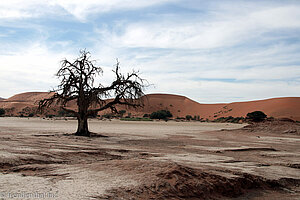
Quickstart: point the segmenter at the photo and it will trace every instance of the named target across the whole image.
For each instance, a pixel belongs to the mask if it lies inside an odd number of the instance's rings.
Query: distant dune
[[[140,116],[146,113],[149,114],[157,110],[166,109],[172,113],[174,117],[185,117],[186,115],[199,116],[205,119],[215,119],[215,118],[231,116],[235,117],[246,116],[247,113],[258,110],[262,111],[268,115],[277,118],[281,118],[285,117],[300,121],[300,97],[291,97],[275,98],[263,100],[244,102],[239,102],[219,104],[202,104],[183,96],[166,94],[148,94],[144,99],[145,108],[134,110],[136,109],[127,109],[127,113],[130,112],[134,115]],[[12,114],[16,115],[24,109],[31,110],[36,109],[38,101],[44,98],[48,98],[54,93],[40,92],[29,92],[27,93],[17,94],[10,98],[0,101],[0,107],[8,109],[11,109]],[[119,109],[124,109],[124,107],[119,107]],[[73,102],[71,105],[76,106]]]
[[[27,114],[36,112],[37,106],[38,108],[38,103],[41,99],[48,98],[52,95],[53,95],[53,93],[43,92],[27,92],[25,93],[17,94],[7,99],[0,101],[0,107],[6,109],[7,113],[7,114],[17,116],[21,115],[22,113]]]
[[[54,93],[42,92],[27,92],[25,93],[17,94],[7,99],[6,102],[24,102],[33,103],[42,99],[51,97],[53,94]]]
[[[263,100],[244,102],[238,102],[223,104],[202,104],[194,101],[186,97],[182,96],[163,94],[147,94],[148,103],[146,100],[146,107],[142,110],[146,113],[150,113],[154,110],[164,109],[168,109],[176,117],[180,117],[188,115],[198,115],[202,118],[214,119],[215,118],[231,116],[235,117],[246,116],[250,112],[258,110],[265,112],[269,116],[277,118],[286,117],[291,118],[295,120],[300,120],[300,97],[290,97],[276,98]]]

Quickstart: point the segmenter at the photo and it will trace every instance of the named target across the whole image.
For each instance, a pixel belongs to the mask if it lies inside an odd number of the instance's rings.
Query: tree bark
[[[90,137],[90,133],[88,129],[88,123],[87,118],[88,120],[87,116],[79,116],[77,117],[78,121],[78,127],[76,132],[75,135],[81,136],[85,136]]]

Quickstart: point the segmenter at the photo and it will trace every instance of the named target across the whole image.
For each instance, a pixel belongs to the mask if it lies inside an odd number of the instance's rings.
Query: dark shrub
[[[144,113],[143,118],[149,118],[151,116],[149,114],[145,114]]]
[[[103,118],[110,119],[114,117],[112,113],[109,113],[102,115]]]
[[[67,112],[64,110],[59,110],[58,115],[59,117],[63,117],[67,115]]]
[[[34,115],[34,113],[31,113],[27,116],[29,117],[33,117]]]
[[[229,123],[239,123],[244,121],[244,117],[235,117],[230,116],[226,117],[221,117],[214,120],[212,121],[214,122]]]
[[[123,117],[123,116],[126,112],[126,110],[122,110],[118,111],[119,116],[122,117]]]
[[[192,116],[190,115],[186,115],[185,119],[186,117],[186,120],[190,120],[188,121],[192,120]]]
[[[47,113],[46,118],[52,118],[56,116],[52,114],[48,114]]]
[[[281,121],[286,122],[296,122],[292,119],[288,118],[280,118],[277,120]]]
[[[165,110],[161,110],[154,112],[150,114],[150,118],[153,119],[167,119],[173,116],[170,112],[171,111]]]
[[[5,114],[5,110],[2,108],[0,108],[0,116],[3,116]]]
[[[267,115],[261,111],[255,111],[247,114],[247,119],[249,119],[251,121],[256,122],[260,122],[266,119],[267,117]]]
[[[125,118],[131,118],[132,114],[130,113],[129,112]]]
[[[88,116],[91,118],[97,118],[98,114],[97,116],[97,112],[93,112]]]
[[[76,117],[76,115],[74,113],[68,112],[64,110],[60,110],[58,113],[58,117]],[[91,115],[94,117],[95,117],[95,114]]]

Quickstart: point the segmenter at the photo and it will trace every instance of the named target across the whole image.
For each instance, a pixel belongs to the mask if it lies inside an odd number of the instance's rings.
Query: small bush
[[[59,110],[58,115],[58,117],[76,117],[76,115],[74,113],[68,112],[64,110]]]
[[[88,116],[91,118],[97,118],[98,114],[97,116],[97,112],[93,112]]]
[[[267,117],[267,115],[261,111],[255,111],[247,114],[247,119],[249,119],[251,121],[256,122],[260,122],[266,119]]]
[[[29,117],[33,117],[34,115],[34,113],[31,113],[27,116]]]
[[[110,119],[116,117],[111,113],[106,114],[102,115],[103,118]]]
[[[187,119],[188,121],[192,120],[192,116],[190,115],[186,115],[185,119],[186,117],[186,121]]]
[[[5,114],[5,110],[2,108],[0,108],[0,116],[4,116]]]
[[[167,119],[172,117],[173,115],[169,112],[171,111],[165,110],[160,110],[155,112],[154,112],[150,114],[150,118],[153,119]]]
[[[125,118],[127,117],[119,119],[122,121],[152,121],[152,119],[146,118],[134,117],[136,118]]]
[[[58,116],[61,117],[65,117],[67,114],[68,113],[64,110],[60,110],[58,113]]]
[[[227,117],[221,117],[214,120],[212,121],[214,122],[229,123],[241,123],[239,122],[244,121],[244,117],[235,117],[229,116]]]
[[[122,117],[123,117],[123,116],[126,112],[126,110],[122,110],[118,111],[119,116]]]
[[[52,114],[48,114],[47,113],[46,118],[52,118],[56,116]]]
[[[128,113],[126,117],[127,118],[131,118],[131,115],[133,114],[129,113]]]
[[[151,116],[149,114],[145,114],[144,113],[143,118],[149,118]]]

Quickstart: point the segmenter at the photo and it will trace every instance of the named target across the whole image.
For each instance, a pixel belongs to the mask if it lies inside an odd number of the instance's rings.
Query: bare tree
[[[90,133],[88,129],[88,117],[92,116],[105,109],[110,109],[114,112],[118,112],[115,105],[125,105],[131,107],[136,107],[143,106],[142,98],[145,85],[145,80],[141,79],[138,72],[134,71],[125,75],[120,72],[119,62],[117,61],[115,68],[113,71],[115,75],[115,80],[108,86],[104,86],[100,84],[96,87],[94,86],[95,78],[103,73],[101,67],[96,66],[96,61],[91,59],[89,52],[84,50],[80,52],[80,56],[73,62],[71,62],[66,59],[62,60],[60,68],[56,75],[61,81],[56,90],[52,90],[56,93],[50,98],[44,99],[39,102],[39,110],[42,112],[53,104],[58,105],[64,110],[74,114],[78,120],[78,127],[75,135],[84,136],[90,136]],[[67,107],[67,103],[71,101],[76,101],[77,105],[77,109],[74,110]]]

